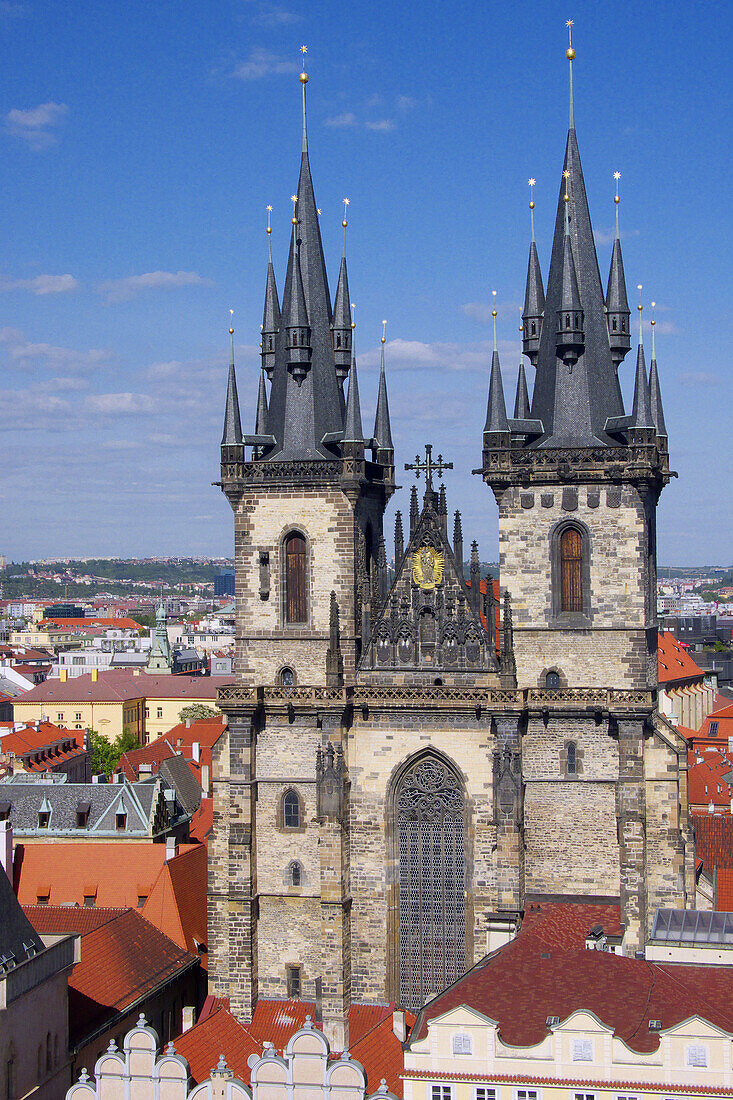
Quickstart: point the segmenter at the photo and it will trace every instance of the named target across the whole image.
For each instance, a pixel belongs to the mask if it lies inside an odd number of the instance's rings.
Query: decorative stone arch
[[[387,998],[405,1007],[418,1008],[430,996],[441,991],[464,973],[473,956],[473,906],[470,888],[472,857],[470,810],[466,779],[451,759],[431,746],[400,762],[390,777],[385,808],[387,849],[386,887],[387,891]]]
[[[554,665],[543,668],[538,680],[537,687],[543,690],[558,690],[568,687],[568,683],[567,678],[561,668]],[[557,681],[553,687],[550,683],[551,678],[557,677]]]
[[[305,885],[306,879],[306,873],[302,862],[298,859],[293,859],[288,862],[284,875],[285,885],[288,890],[296,890],[300,889]]]
[[[298,680],[297,672],[292,664],[287,664],[280,667],[276,675],[276,680],[278,685],[286,687],[293,686],[297,686]]]
[[[588,629],[592,624],[591,589],[590,567],[592,550],[590,529],[577,518],[564,518],[553,526],[549,534],[549,548],[551,569],[550,618],[551,625],[563,628],[573,628]],[[580,537],[580,553],[577,579],[580,586],[580,598],[578,608],[574,610],[563,610],[563,546],[565,537],[571,532],[576,532]]]
[[[290,833],[301,833],[305,831],[305,804],[302,796],[295,786],[289,785],[282,790],[278,798],[277,826],[280,830]],[[296,800],[298,811],[298,826],[285,823],[290,816],[286,805],[295,805]]]
[[[306,528],[303,524],[293,523],[286,526],[281,530],[278,543],[279,576],[280,582],[280,618],[284,629],[306,629],[312,627],[312,579],[313,573],[312,544]],[[302,596],[304,615],[303,620],[291,620],[288,616],[289,601],[293,594],[288,591],[288,544],[297,538],[303,540],[302,565]]]
[[[560,749],[560,773],[563,778],[572,781],[581,777],[584,769],[584,751],[581,744],[576,738],[563,739]]]

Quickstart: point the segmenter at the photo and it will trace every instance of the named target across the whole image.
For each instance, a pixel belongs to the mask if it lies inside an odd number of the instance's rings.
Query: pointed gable
[[[471,604],[461,568],[448,541],[445,528],[445,516],[440,509],[438,494],[429,489],[426,493],[422,510],[401,561],[396,564],[396,576],[383,605],[374,617],[370,640],[363,653],[359,671],[384,671],[393,676],[396,668],[414,674],[426,674],[433,678],[439,673],[494,671],[497,667],[494,648],[481,620],[481,615]],[[493,599],[493,590],[487,602]]]

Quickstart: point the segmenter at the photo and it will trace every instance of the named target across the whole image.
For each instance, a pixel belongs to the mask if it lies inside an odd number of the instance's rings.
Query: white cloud
[[[147,369],[146,374],[151,379],[166,379],[174,376],[180,371],[181,367],[180,361],[167,361],[165,362],[158,362],[150,365]]]
[[[298,68],[296,63],[278,56],[263,48],[255,48],[250,53],[248,59],[238,64],[233,73],[235,77],[245,80],[253,80],[272,75],[277,75],[296,72]]]
[[[301,17],[296,13],[280,7],[272,5],[264,4],[252,21],[258,24],[269,27],[273,27],[290,25],[299,21]]]
[[[401,112],[408,111],[416,106],[416,102],[412,97],[405,95],[399,95],[396,102],[397,109]]]
[[[50,391],[79,391],[88,388],[88,382],[84,379],[76,377],[54,377],[47,380],[43,385]]]
[[[113,353],[108,349],[92,349],[85,351],[56,346],[44,342],[32,343],[26,340],[23,333],[19,330],[8,327],[0,330],[0,343],[6,346],[11,360],[25,364],[29,361],[35,361],[62,371],[91,371],[113,358]]]
[[[5,116],[6,127],[9,133],[26,141],[32,149],[39,150],[55,143],[58,139],[58,130],[68,112],[68,105],[51,101],[30,109],[11,109]]]
[[[124,392],[93,395],[88,396],[84,401],[85,410],[90,413],[97,413],[105,415],[118,415],[140,413],[153,413],[156,409],[156,403],[153,398],[146,394]]]
[[[487,300],[483,302],[470,302],[462,305],[461,310],[471,319],[482,324],[492,324],[492,310],[496,307],[501,317],[520,315],[522,308],[522,303],[509,301],[495,302]]]
[[[194,272],[186,271],[171,272],[161,271],[155,271],[116,280],[108,280],[99,285],[99,291],[105,296],[108,303],[126,301],[133,298],[143,291],[151,289],[167,289],[197,285],[211,285],[211,281]]]
[[[615,238],[615,229],[594,229],[594,238],[596,245],[601,246],[612,244]],[[636,229],[628,229],[620,232],[621,240],[640,236],[640,230]]]
[[[385,118],[380,120],[366,121],[365,125],[367,129],[380,132],[387,132],[395,129],[395,122],[391,119]]]
[[[678,376],[682,384],[686,386],[700,388],[708,388],[720,386],[723,380],[719,375],[708,372],[684,372]]]
[[[0,291],[9,291],[18,289],[27,290],[37,295],[66,293],[77,289],[79,285],[78,280],[70,274],[58,275],[43,274],[30,279],[18,279],[14,280],[0,277]]]
[[[444,342],[427,343],[413,340],[395,339],[385,344],[388,370],[437,370],[441,372],[472,371],[488,373],[491,361],[492,347],[488,340],[467,344]],[[499,350],[504,362],[504,374],[509,376],[515,371],[511,355],[518,355],[518,345],[508,341],[499,341]],[[359,355],[359,365],[368,368],[378,366],[380,353],[377,349]]]
[[[358,125],[358,121],[356,115],[352,112],[343,112],[343,113],[327,118],[325,124],[330,127],[336,127],[340,128],[351,127]]]

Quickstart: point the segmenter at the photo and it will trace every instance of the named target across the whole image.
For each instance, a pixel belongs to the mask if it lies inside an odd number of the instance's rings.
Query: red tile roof
[[[166,845],[136,841],[115,842],[95,841],[75,841],[70,843],[18,844],[15,849],[14,880],[15,891],[22,905],[35,905],[39,893],[44,894],[50,886],[50,905],[84,905],[84,897],[95,891],[96,904],[100,907],[137,907],[139,896],[150,896],[166,862]],[[194,848],[199,851],[201,845],[181,845],[176,860],[183,860],[187,852]],[[205,898],[206,882],[204,873],[202,891]]]
[[[520,931],[524,942],[532,942],[544,950],[551,950],[572,948],[584,949],[589,930],[600,924],[607,936],[622,936],[624,930],[620,920],[620,906],[615,904],[573,903],[528,904]]]
[[[71,741],[76,749],[83,749],[84,743],[84,731],[66,729],[44,720],[37,723],[28,723],[18,730],[11,726],[7,731],[0,729],[0,750],[4,752],[11,751],[19,756],[30,751],[39,750],[59,741]]]
[[[83,932],[80,962],[75,965],[69,978],[69,1001],[70,1043],[75,1046],[94,1030],[143,997],[153,993],[157,988],[192,966],[198,965],[198,958],[177,945],[134,910],[126,909],[95,928]],[[83,910],[61,909],[49,906],[25,907],[26,915],[41,934],[53,934],[59,929],[70,932],[74,914],[79,914],[78,930],[86,926],[86,917]]]
[[[724,777],[733,775],[733,758],[725,749],[717,748],[700,752],[692,748],[688,755],[688,800],[690,807],[706,811],[711,803],[717,812],[731,813],[733,802],[733,784]]]
[[[46,681],[23,694],[21,703],[50,702],[107,701],[116,702],[130,699],[153,698],[168,698],[215,701],[218,688],[233,682],[231,677],[208,677],[165,674],[167,675],[148,674],[142,671],[138,674],[128,670],[111,670],[100,673],[96,682],[92,678],[91,673],[71,678],[64,682],[55,679]]]
[[[733,912],[733,867],[718,868],[716,879],[716,896],[715,907],[718,911],[727,912]]]
[[[659,683],[666,686],[673,686],[676,681],[687,682],[693,679],[703,679],[705,674],[696,664],[685,647],[671,633],[660,630],[658,637],[658,675]]]
[[[592,1012],[633,1050],[644,1054],[658,1049],[659,1034],[649,1030],[649,1019],[661,1020],[663,1029],[670,1028],[696,1014],[733,1034],[733,968],[666,966],[601,951],[572,948],[544,951],[533,936],[520,933],[517,938],[486,959],[423,1009],[412,1034],[421,1039],[427,1032],[427,1021],[463,1004],[497,1021],[503,1043],[515,1046],[531,1046],[540,1042],[550,1033],[545,1020],[554,1014],[564,1020],[579,1009]],[[696,971],[717,972],[709,993]]]
[[[187,726],[184,721],[175,726],[165,734],[141,748],[132,750],[121,757],[117,771],[123,771],[128,779],[137,778],[141,764],[153,764],[153,771],[157,772],[161,763],[177,754],[183,755],[199,785],[202,786],[202,766],[208,767],[210,777],[212,765],[212,749],[226,728],[226,720],[222,717],[218,716],[213,718],[198,719]],[[193,745],[198,744],[198,762],[194,758]]]
[[[100,617],[66,618],[53,616],[40,621],[38,629],[45,629],[49,627],[101,627],[136,630],[144,629],[134,619],[126,617]]]
[[[126,907],[86,907],[78,908],[74,906],[38,906],[33,904],[23,906],[24,911],[37,931],[42,934],[79,934],[83,936],[107,923],[126,911]]]
[[[189,823],[189,834],[190,838],[203,844],[207,842],[213,828],[213,798],[202,798],[199,807],[194,813]]]
[[[696,856],[703,861],[705,870],[710,871],[714,868],[733,867],[733,815],[707,814],[691,814],[691,821],[694,831]]]
[[[247,1059],[251,1053],[261,1054],[264,1042],[272,1042],[278,1051],[282,1051],[293,1034],[303,1026],[307,1015],[315,1021],[316,1009],[314,1002],[258,1000],[251,1023],[242,1024],[233,1017],[224,1001],[207,998],[199,1023],[175,1040],[176,1051],[188,1060],[193,1079],[198,1083],[206,1079],[221,1053],[236,1076],[248,1083],[250,1074]],[[353,1058],[361,1063],[367,1075],[367,1093],[375,1092],[384,1077],[389,1088],[397,1096],[402,1096],[403,1049],[392,1029],[392,1013],[395,1005],[352,1005],[349,1014],[349,1050]],[[414,1015],[407,1013],[408,1028],[414,1024]]]
[[[153,772],[157,772],[161,763],[165,760],[174,757],[176,753],[165,736],[152,741],[146,746],[123,753],[120,758],[116,772],[122,772],[128,780],[133,781],[138,780],[141,764],[151,764]]]
[[[201,953],[201,963],[205,968],[207,963],[207,852],[204,845],[194,845],[164,864],[142,909],[142,915],[177,944],[194,954],[198,954],[200,945],[204,949]]]

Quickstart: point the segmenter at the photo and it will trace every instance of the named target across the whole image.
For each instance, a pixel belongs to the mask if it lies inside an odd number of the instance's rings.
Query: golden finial
[[[267,212],[267,224],[266,231],[268,239],[268,252],[269,260],[272,261],[271,240],[271,235],[272,231],[271,224],[271,220],[272,206],[268,204],[266,208]]]
[[[496,290],[492,290],[492,308],[493,330],[493,350],[497,352],[497,344],[496,321],[497,316],[496,303]]]
[[[655,325],[656,323],[653,312],[652,317],[650,322],[651,326],[652,336],[652,360],[655,360],[656,357],[655,352]],[[654,311],[656,303],[652,300],[651,305],[652,311]]]
[[[317,208],[317,215],[320,216],[322,215],[322,210],[321,208]]]
[[[355,319],[355,304],[351,303],[352,318],[351,325],[352,330],[355,329],[356,325]]]
[[[615,208],[615,233],[616,239],[619,239],[619,205],[620,201],[619,190],[619,181],[621,177],[621,172],[616,171],[612,174],[615,181],[615,194],[614,198]]]
[[[297,218],[295,210],[298,199],[297,193],[290,196],[293,204],[293,215],[291,221],[294,226],[297,224]]]
[[[638,284],[637,289],[639,292],[639,303],[637,307],[639,319],[639,344],[641,345],[643,342],[642,317],[643,308],[642,299],[642,284]]]
[[[230,324],[229,331],[230,335],[234,335],[233,320],[233,315],[234,311],[235,310],[231,309],[229,310],[230,314]]]
[[[535,178],[531,178],[527,181],[530,188],[530,200],[529,205],[531,221],[531,239],[533,242],[535,238],[534,227],[534,214],[535,204],[533,196],[533,189],[536,182]]]
[[[308,75],[305,70],[305,56],[307,52],[307,46],[303,45],[299,48],[302,55],[302,70],[299,77],[301,83],[305,85],[308,81]]]
[[[342,226],[344,229],[347,227],[348,223],[346,215],[347,215],[347,208],[350,201],[347,197],[343,199],[344,213],[342,222]]]
[[[563,202],[568,203],[570,199],[569,192],[569,182],[570,174],[569,170],[565,169],[562,174],[565,181],[565,192],[563,196]]]
[[[566,52],[566,56],[569,61],[575,60],[575,51],[572,45],[572,28],[574,24],[574,20],[567,20],[566,25],[569,35],[569,46]]]
[[[383,319],[382,323],[383,327],[383,331],[381,339],[381,343],[384,344],[386,343],[386,331],[387,321]]]

